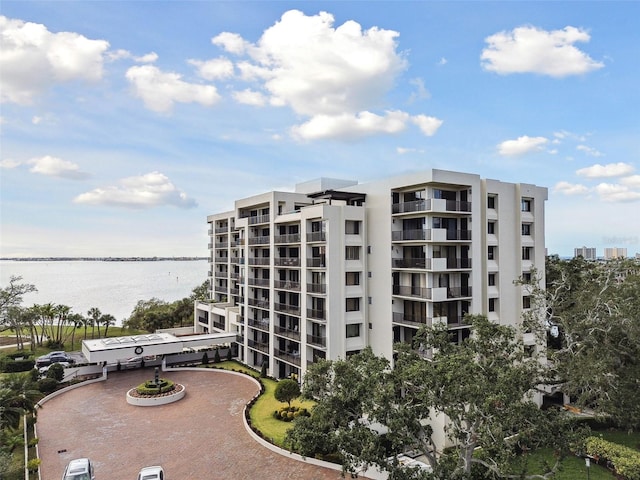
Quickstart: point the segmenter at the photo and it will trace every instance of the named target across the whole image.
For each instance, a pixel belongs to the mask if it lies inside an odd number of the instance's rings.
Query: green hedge
[[[0,363],[0,371],[8,373],[24,372],[31,370],[35,367],[35,361],[32,359],[14,360],[9,357],[4,357]]]
[[[611,442],[605,440],[599,437],[592,436],[586,440],[585,445],[587,454],[599,461],[604,460],[610,462],[616,473],[628,480],[640,480],[640,452],[631,448]]]
[[[166,379],[159,379],[159,385],[156,385],[155,380],[149,380],[141,384],[136,387],[137,392],[142,395],[156,395],[160,393],[166,393],[174,390],[175,386],[174,382]]]

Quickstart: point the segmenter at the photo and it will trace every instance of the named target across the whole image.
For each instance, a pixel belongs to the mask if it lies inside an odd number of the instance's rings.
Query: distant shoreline
[[[1,257],[0,261],[95,261],[118,262],[125,262],[170,261],[194,261],[207,260],[209,257]]]

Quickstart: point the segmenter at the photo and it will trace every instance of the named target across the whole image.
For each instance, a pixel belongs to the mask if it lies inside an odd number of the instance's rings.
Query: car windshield
[[[159,478],[157,474],[153,473],[155,474],[145,475],[143,475],[142,478],[142,480],[156,480]]]
[[[74,474],[69,474],[64,477],[64,480],[91,480],[89,474],[85,472],[86,473]]]

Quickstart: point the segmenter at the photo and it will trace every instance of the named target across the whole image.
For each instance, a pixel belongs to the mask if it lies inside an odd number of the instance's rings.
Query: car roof
[[[161,466],[147,466],[149,467],[145,467],[140,470],[140,473],[158,473],[163,470]]]
[[[88,458],[78,458],[80,459],[75,459],[70,461],[67,467],[69,471],[73,470],[84,471],[88,468],[90,461]]]

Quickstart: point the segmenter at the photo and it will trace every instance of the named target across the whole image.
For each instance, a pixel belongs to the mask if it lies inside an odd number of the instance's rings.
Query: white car
[[[66,467],[61,480],[95,480],[93,465],[89,458],[81,458],[70,461]]]
[[[141,469],[138,475],[137,480],[165,480],[164,471],[161,466],[148,466],[150,467],[145,467]]]

